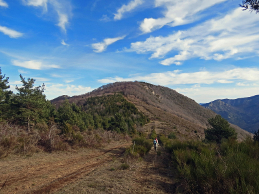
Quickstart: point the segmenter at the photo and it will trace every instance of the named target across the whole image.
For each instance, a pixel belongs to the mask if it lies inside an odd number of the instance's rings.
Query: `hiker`
[[[158,144],[158,142],[157,137],[156,140],[155,138],[153,142],[155,151],[156,151]]]

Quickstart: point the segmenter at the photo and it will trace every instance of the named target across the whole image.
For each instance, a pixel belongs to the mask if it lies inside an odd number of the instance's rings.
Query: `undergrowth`
[[[177,141],[173,141],[165,143],[168,150],[171,154],[173,164],[177,167],[179,174],[179,179],[186,189],[187,193],[227,193],[231,194],[238,193],[257,193],[259,190],[259,147],[258,142],[255,142],[249,138],[240,143],[232,139],[223,141],[221,144],[211,143],[207,143],[196,141],[189,141],[183,142]]]
[[[41,129],[37,130],[33,130],[29,132],[25,129],[19,126],[7,124],[8,123],[0,123],[0,158],[6,157],[10,154],[14,154],[25,155],[29,156],[37,152],[44,151],[48,152],[57,151],[64,151],[73,149],[77,149],[81,147],[94,148],[99,147],[106,143],[108,143],[113,140],[118,141],[123,139],[127,140],[130,139],[128,135],[123,134],[119,134],[115,132],[111,131],[99,130],[86,131],[82,132],[78,131],[73,131],[70,133],[65,134],[61,134],[61,132],[56,125],[42,127]]]
[[[129,148],[127,148],[124,154],[124,159],[125,163],[129,164],[129,161],[139,159],[145,155],[151,150],[152,146],[153,145],[151,140],[141,136],[142,137],[137,137],[132,140],[132,144],[133,143]]]

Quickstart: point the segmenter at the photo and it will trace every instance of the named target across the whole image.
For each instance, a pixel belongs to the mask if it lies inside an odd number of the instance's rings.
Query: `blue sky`
[[[4,0],[0,0],[0,66],[4,74],[9,77],[11,87],[14,91],[15,86],[21,84],[19,74],[26,78],[36,78],[36,86],[43,84],[47,85],[45,93],[49,100],[62,95],[78,95],[86,93],[105,84],[120,81],[143,81],[171,88],[193,99],[200,104],[217,99],[247,97],[259,94],[259,15],[248,11],[243,11],[238,5],[242,2],[230,0],[123,0]]]

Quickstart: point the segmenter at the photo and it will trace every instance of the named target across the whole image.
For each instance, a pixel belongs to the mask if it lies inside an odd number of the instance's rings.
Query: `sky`
[[[243,1],[230,0],[108,0],[0,0],[0,66],[3,74],[9,77],[9,84],[15,93],[15,86],[21,87],[20,74],[26,78],[36,79],[35,86],[45,84],[45,96],[50,100],[62,95],[72,96],[83,94],[109,83],[124,81],[142,81],[171,88],[199,103],[206,103],[218,99],[232,99],[259,95],[259,15],[254,12],[244,11],[239,5]]]

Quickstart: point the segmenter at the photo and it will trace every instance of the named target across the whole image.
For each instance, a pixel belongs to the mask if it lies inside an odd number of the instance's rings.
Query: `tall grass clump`
[[[132,140],[133,144],[127,151],[126,149],[126,153],[130,154],[134,157],[139,156],[143,157],[145,155],[151,150],[152,146],[153,145],[151,140],[149,140],[144,137],[137,137]]]
[[[160,134],[158,138],[159,144],[165,148],[168,152],[171,152],[172,140],[168,138],[168,137],[163,134]]]
[[[230,139],[224,141],[220,144],[212,143],[208,144],[201,142],[178,142],[172,142],[171,147],[171,153],[173,162],[179,172],[179,177],[186,189],[188,193],[242,193],[257,193],[259,190],[259,147],[258,143],[248,139],[246,141],[239,143],[236,140]]]

